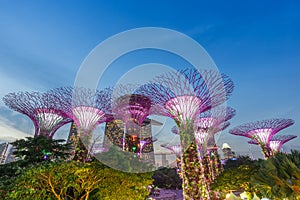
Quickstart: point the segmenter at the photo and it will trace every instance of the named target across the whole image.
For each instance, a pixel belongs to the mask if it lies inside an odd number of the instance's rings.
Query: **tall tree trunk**
[[[204,159],[199,155],[194,135],[194,130],[193,123],[188,123],[184,124],[181,124],[179,127],[181,139],[182,154],[181,159],[181,170],[183,182],[183,195],[185,200],[208,200],[212,199],[210,196],[211,191],[210,190],[210,184],[208,180],[207,173],[208,169],[206,164],[204,164]]]

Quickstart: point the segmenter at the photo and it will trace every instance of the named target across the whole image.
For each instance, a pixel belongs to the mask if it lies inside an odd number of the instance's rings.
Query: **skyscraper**
[[[151,127],[152,121],[147,118],[140,127],[135,125],[131,126],[126,125],[126,130],[122,119],[116,119],[110,122],[106,122],[105,130],[104,145],[109,147],[110,146],[115,145],[121,149],[125,151],[134,152],[139,156],[141,160],[146,161],[154,165],[155,163],[154,154],[154,150],[152,134]],[[158,122],[155,122],[157,126]],[[144,142],[148,140],[150,142]]]

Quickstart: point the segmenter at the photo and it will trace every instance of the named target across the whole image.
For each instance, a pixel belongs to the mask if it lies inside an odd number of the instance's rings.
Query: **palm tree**
[[[252,182],[260,191],[263,195],[276,200],[288,199],[292,199],[299,200],[300,198],[300,167],[299,169],[300,153],[298,152],[292,152],[291,154],[287,155],[283,153],[279,153],[273,157],[260,163],[260,168],[256,174],[252,178]]]

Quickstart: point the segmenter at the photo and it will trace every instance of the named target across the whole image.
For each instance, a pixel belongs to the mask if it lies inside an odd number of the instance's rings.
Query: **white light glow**
[[[280,150],[282,143],[282,141],[278,140],[271,140],[269,145],[272,151],[278,152]]]
[[[268,128],[264,128],[266,129],[259,129],[253,130],[249,132],[250,133],[248,134],[253,136],[251,137],[260,143],[261,142],[264,144],[268,144],[271,134],[273,130],[274,129]]]
[[[91,130],[93,129],[100,123],[105,119],[105,114],[103,111],[96,108],[95,107],[79,106],[80,107],[75,107],[73,110],[73,114],[75,117],[78,124],[77,123],[78,127],[79,127],[84,130]]]
[[[195,138],[198,145],[202,145],[202,144],[206,143],[207,140],[209,135],[208,131],[201,129],[199,129],[199,130],[195,132]]]
[[[38,110],[37,113],[38,120],[41,128],[45,130],[51,131],[53,128],[63,120],[63,117],[57,114],[50,110]]]
[[[181,122],[182,122],[190,120],[195,120],[200,111],[201,99],[195,96],[179,96],[174,98],[173,98],[166,102],[165,107],[174,118],[175,119]]]

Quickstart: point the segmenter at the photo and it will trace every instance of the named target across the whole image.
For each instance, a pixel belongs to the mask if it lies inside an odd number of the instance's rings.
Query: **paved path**
[[[156,196],[151,195],[152,199],[155,200],[183,200],[182,190],[174,190],[160,189],[160,195],[156,197]]]

